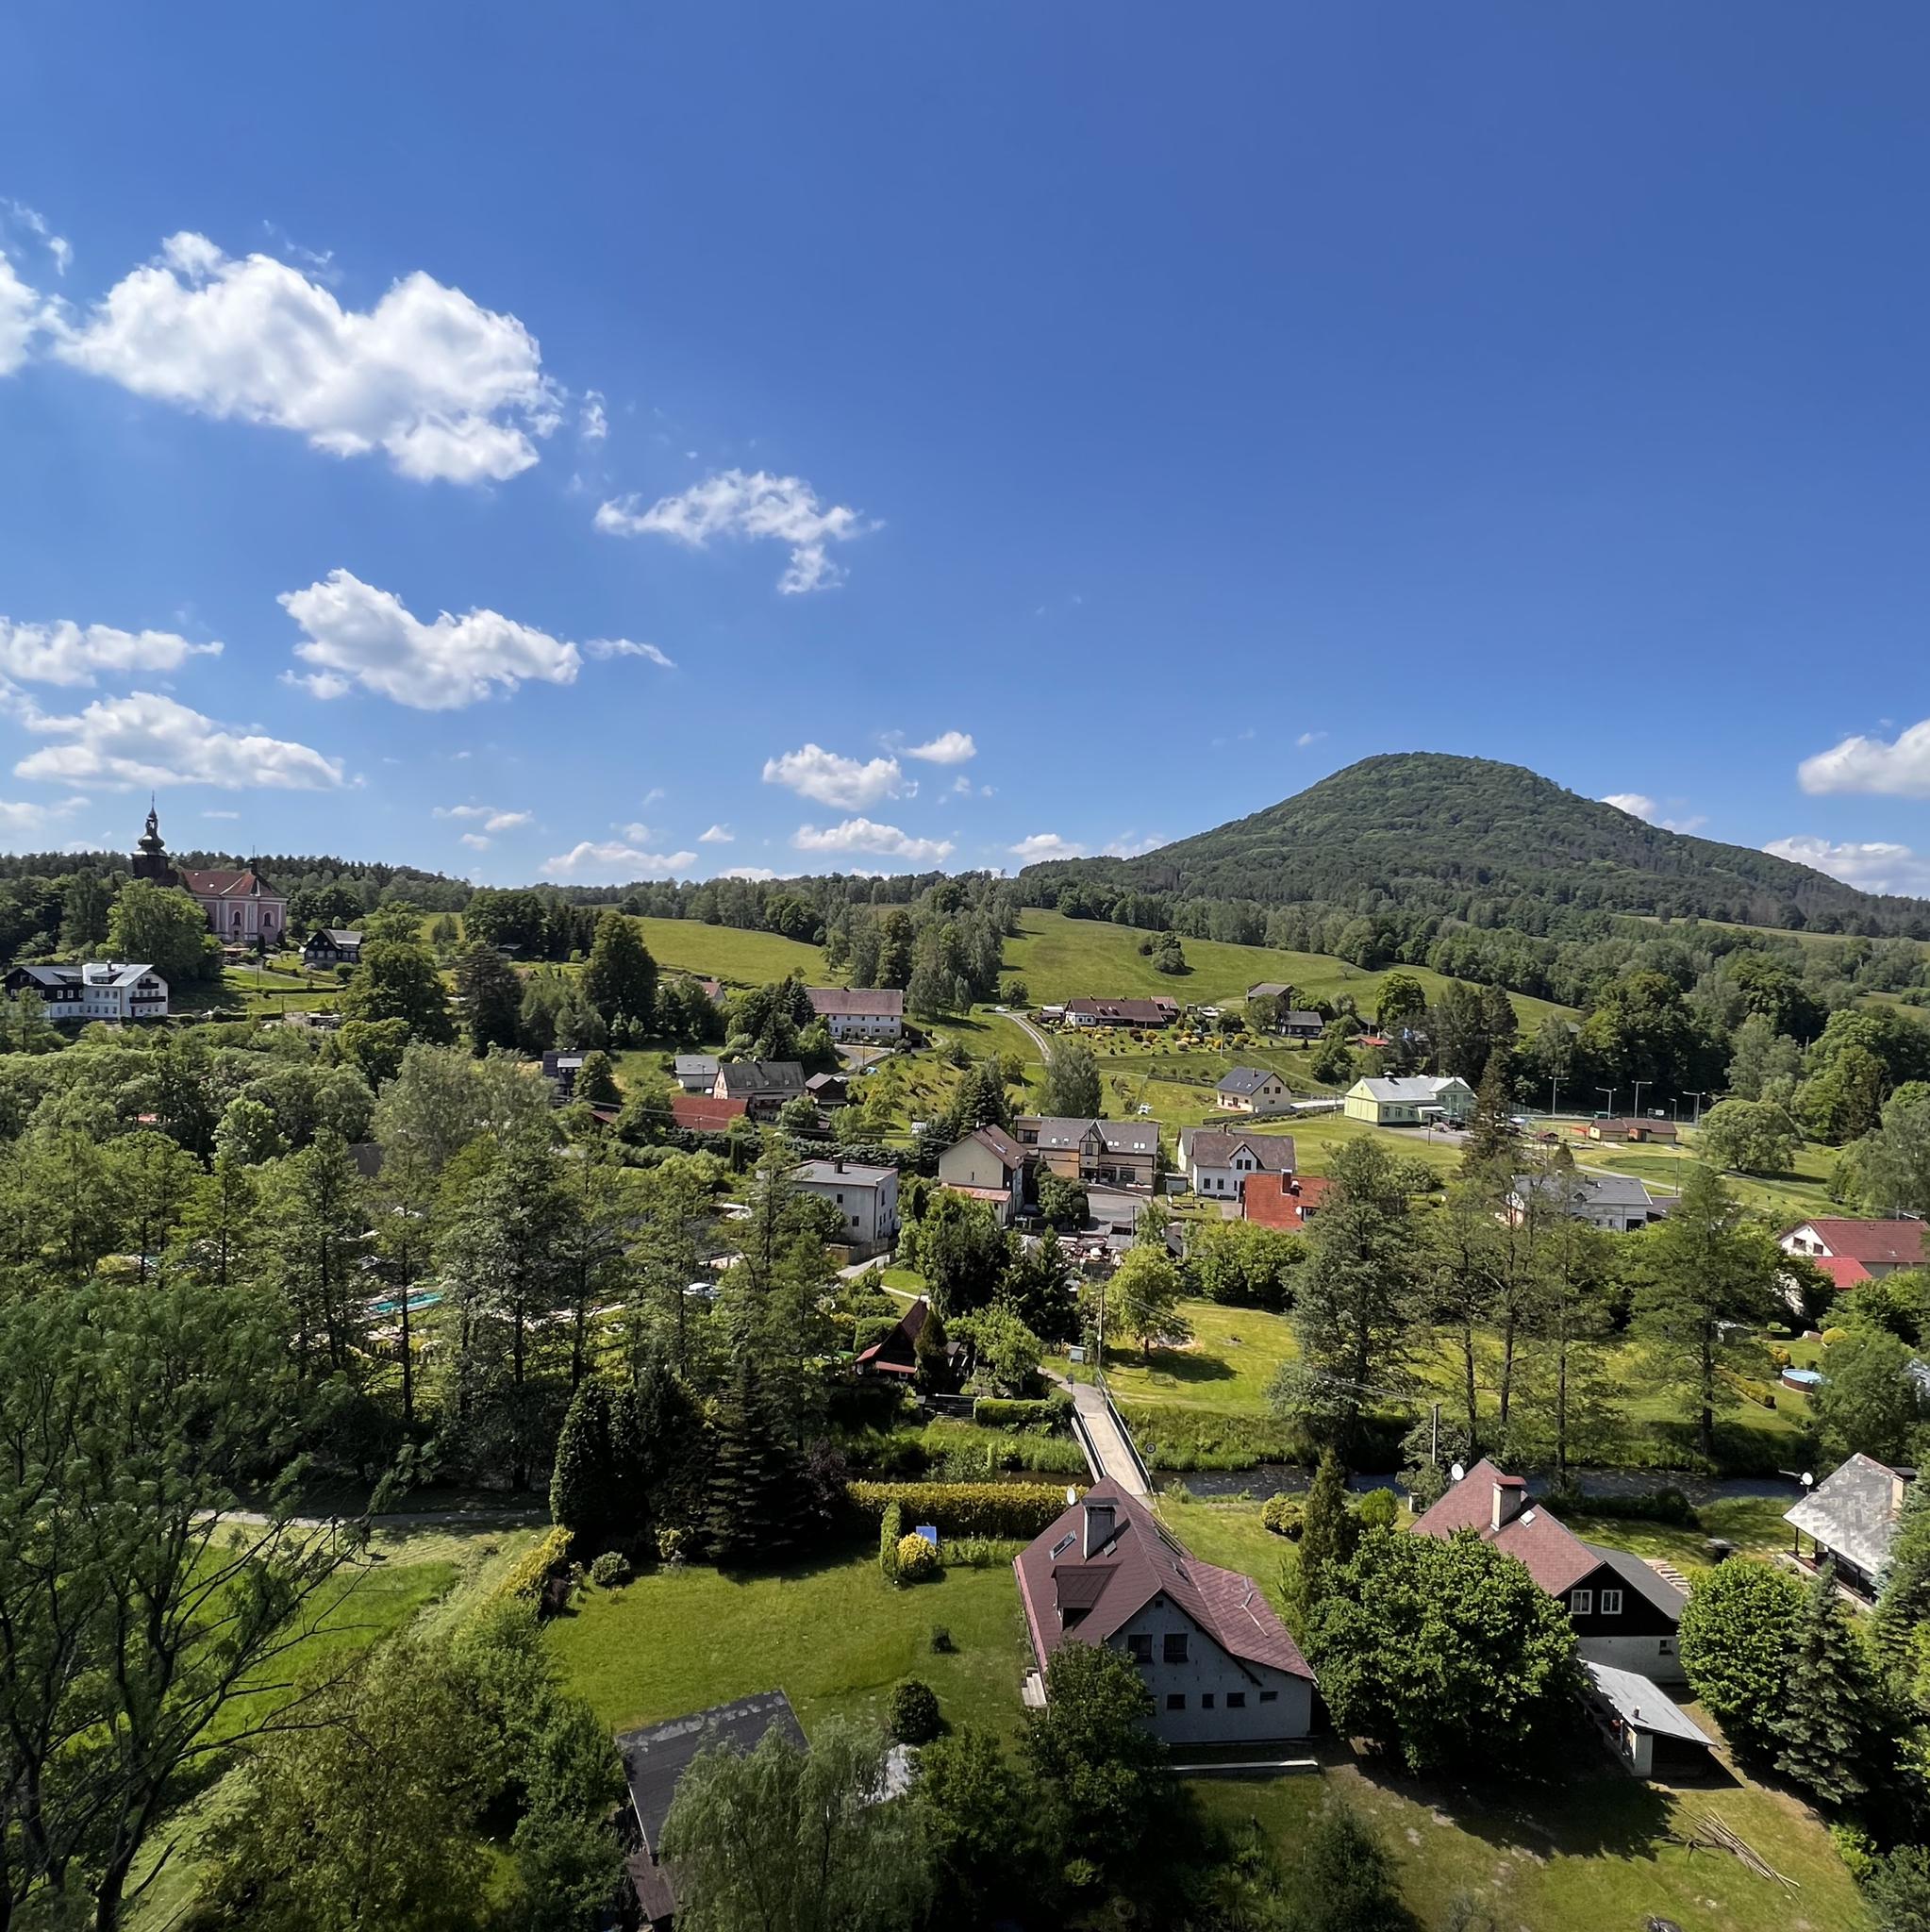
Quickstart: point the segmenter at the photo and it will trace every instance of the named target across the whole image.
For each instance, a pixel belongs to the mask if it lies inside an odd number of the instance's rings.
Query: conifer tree
[[[572,1096],[574,1101],[583,1105],[614,1107],[622,1105],[622,1094],[615,1076],[614,1066],[607,1052],[597,1050],[586,1054],[578,1071]]]
[[[1838,1600],[1832,1565],[1824,1565],[1809,1587],[1796,1628],[1785,1699],[1774,1724],[1779,1744],[1775,1767],[1827,1806],[1840,1807],[1862,1795],[1869,1787],[1864,1774],[1876,1732],[1873,1686],[1867,1654]]]
[[[614,1460],[611,1425],[611,1392],[602,1381],[586,1380],[573,1395],[557,1438],[550,1483],[549,1505],[553,1522],[573,1531],[578,1554],[587,1557],[607,1548]]]
[[[615,1021],[620,1014],[648,1025],[654,1015],[658,969],[635,923],[612,908],[598,918],[589,959],[583,974],[583,990],[607,1024]]]
[[[1930,1642],[1930,1485],[1919,1479],[1907,1487],[1872,1630],[1875,1647],[1881,1665],[1907,1688],[1924,1659],[1926,1642]]]
[[[1352,1557],[1357,1530],[1347,1506],[1344,1468],[1334,1450],[1323,1451],[1306,1501],[1297,1564],[1285,1585],[1296,1624],[1304,1638],[1310,1632],[1320,1607],[1332,1587],[1334,1573]]]
[[[707,1538],[713,1559],[720,1565],[746,1562],[782,1550],[790,1543],[787,1460],[773,1429],[763,1388],[751,1349],[739,1349],[729,1376],[719,1395],[714,1418],[706,1515]]]
[[[1490,1051],[1477,1089],[1475,1107],[1464,1153],[1464,1169],[1483,1169],[1511,1154],[1517,1140],[1512,1123],[1512,1096],[1508,1081],[1506,1050],[1498,1045]]]

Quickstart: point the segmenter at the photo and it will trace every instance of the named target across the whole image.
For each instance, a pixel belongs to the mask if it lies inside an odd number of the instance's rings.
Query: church
[[[202,909],[211,930],[225,946],[277,948],[286,942],[288,902],[253,870],[176,868],[170,859],[158,829],[157,809],[152,802],[130,868],[132,877],[186,891]]]

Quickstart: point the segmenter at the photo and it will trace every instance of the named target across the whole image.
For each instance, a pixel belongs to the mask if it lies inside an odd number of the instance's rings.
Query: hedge
[[[493,1603],[514,1598],[538,1599],[550,1574],[568,1558],[573,1534],[569,1528],[556,1524],[516,1560],[489,1595],[488,1601]]]
[[[1019,1428],[1044,1425],[1056,1428],[1069,1426],[1073,1405],[1070,1397],[1059,1393],[1041,1400],[1019,1400],[980,1396],[973,1404],[973,1422],[984,1426],[1001,1428]]]
[[[880,1570],[885,1581],[895,1586],[899,1580],[898,1548],[903,1537],[902,1509],[899,1504],[893,1502],[886,1504],[881,1512],[879,1553]]]
[[[1011,1483],[960,1484],[854,1482],[847,1486],[847,1496],[854,1506],[876,1521],[895,1504],[905,1523],[934,1525],[942,1537],[975,1537],[1032,1540],[1066,1509],[1064,1487]]]

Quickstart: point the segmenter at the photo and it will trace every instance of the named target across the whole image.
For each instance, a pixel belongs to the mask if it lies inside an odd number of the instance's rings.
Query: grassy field
[[[757,1575],[730,1576],[707,1567],[649,1573],[618,1591],[595,1591],[547,1627],[567,1682],[614,1729],[650,1723],[758,1691],[784,1689],[807,1728],[828,1715],[882,1714],[887,1694],[900,1679],[914,1674],[933,1686],[946,1716],[1015,1731],[1020,1719],[1019,1690],[1026,1657],[1018,1593],[1008,1569],[949,1570],[933,1582],[899,1591],[883,1582],[873,1548]],[[949,1628],[957,1653],[934,1655],[929,1641],[934,1624]]]
[[[1831,1200],[1827,1187],[1839,1150],[1805,1142],[1796,1149],[1792,1173],[1784,1178],[1726,1174],[1725,1182],[1746,1208],[1787,1224],[1811,1216],[1843,1213],[1843,1206]],[[1578,1165],[1635,1175],[1658,1192],[1679,1191],[1685,1169],[1696,1159],[1696,1135],[1685,1126],[1680,1146],[1672,1148],[1660,1145],[1603,1147],[1574,1141],[1573,1148]]]
[[[765,984],[796,973],[812,984],[843,984],[845,975],[828,972],[820,947],[769,934],[684,920],[643,918],[637,921],[649,950],[660,966],[715,977],[730,985],[750,986]]]
[[[1107,1383],[1118,1402],[1177,1405],[1256,1414],[1266,1412],[1266,1390],[1279,1365],[1298,1353],[1288,1319],[1256,1309],[1227,1307],[1206,1300],[1186,1300],[1179,1307],[1192,1332],[1192,1341],[1180,1348],[1154,1347],[1147,1357],[1135,1344],[1108,1341],[1106,1368]]]

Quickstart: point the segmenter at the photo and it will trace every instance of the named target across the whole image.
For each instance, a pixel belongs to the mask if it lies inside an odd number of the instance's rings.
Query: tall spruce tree
[[[710,1474],[707,1491],[706,1535],[711,1556],[720,1566],[754,1562],[782,1552],[790,1543],[790,1465],[772,1421],[764,1389],[752,1350],[740,1348],[718,1398],[713,1423]]]
[[[1289,1606],[1304,1640],[1311,1631],[1319,1609],[1333,1585],[1335,1573],[1352,1557],[1357,1536],[1356,1526],[1347,1506],[1346,1472],[1339,1457],[1331,1448],[1323,1453],[1306,1500],[1297,1563],[1285,1580]]]
[[[1907,1691],[1930,1657],[1930,1485],[1919,1478],[1907,1487],[1892,1545],[1891,1556],[1873,1620],[1872,1634],[1877,1654],[1886,1671]]]
[[[1464,1156],[1464,1169],[1483,1169],[1510,1157],[1518,1138],[1512,1123],[1513,1096],[1509,1082],[1506,1049],[1497,1043],[1489,1053],[1478,1087]]]
[[[1786,1694],[1774,1725],[1778,1742],[1776,1768],[1828,1807],[1839,1807],[1861,1796],[1869,1789],[1866,1774],[1878,1731],[1874,1685],[1867,1653],[1837,1596],[1833,1567],[1825,1564],[1809,1586],[1796,1627]]]

